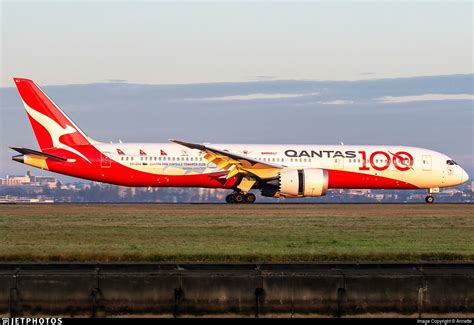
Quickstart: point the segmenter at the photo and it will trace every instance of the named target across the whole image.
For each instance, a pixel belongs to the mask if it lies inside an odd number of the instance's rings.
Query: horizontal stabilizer
[[[53,159],[61,161],[67,161],[67,159],[65,158],[49,154],[31,149],[24,148],[18,147],[9,147],[12,149],[22,154],[27,155],[34,155],[47,158]]]

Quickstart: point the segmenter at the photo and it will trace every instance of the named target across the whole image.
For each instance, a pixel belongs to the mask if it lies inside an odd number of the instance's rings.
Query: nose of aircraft
[[[467,172],[463,169],[461,167],[461,184],[462,184],[468,181],[469,180],[469,176]]]

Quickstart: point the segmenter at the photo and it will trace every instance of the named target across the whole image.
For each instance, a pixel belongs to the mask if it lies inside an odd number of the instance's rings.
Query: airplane
[[[434,203],[433,193],[439,193],[439,189],[465,183],[470,178],[465,170],[447,155],[427,149],[403,146],[369,145],[227,144],[194,143],[171,139],[169,143],[105,143],[97,141],[86,135],[31,79],[13,78],[41,150],[18,147],[10,147],[20,154],[12,157],[14,161],[57,173],[100,182],[133,187],[194,187],[228,189],[233,191],[226,196],[226,203],[254,203],[257,197],[250,190],[260,190],[263,196],[278,198],[292,198],[317,197],[325,195],[329,189],[425,189],[428,193],[425,199],[427,203]]]

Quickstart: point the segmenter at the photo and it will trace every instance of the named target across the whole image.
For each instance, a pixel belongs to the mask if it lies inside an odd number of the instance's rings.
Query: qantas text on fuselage
[[[167,143],[103,143],[88,137],[31,79],[13,78],[17,87],[40,148],[39,150],[20,147],[10,147],[19,152],[13,159],[24,164],[71,176],[118,185],[152,187],[202,187],[228,189],[232,191],[225,200],[230,203],[251,203],[256,200],[252,190],[260,190],[262,195],[280,198],[322,197],[331,188],[391,189],[424,189],[428,191],[427,202],[433,202],[432,193],[438,192],[439,188],[453,186],[466,182],[469,178],[466,172],[451,158],[441,153],[427,149],[403,146],[296,145],[244,144],[203,144],[174,140]]]

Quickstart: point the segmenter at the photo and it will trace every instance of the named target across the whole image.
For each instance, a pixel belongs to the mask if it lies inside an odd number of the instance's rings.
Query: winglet
[[[206,148],[205,146],[200,144],[190,143],[174,139],[169,139],[170,142],[176,143],[182,145],[191,149],[195,149],[202,150],[202,151],[206,150]]]

